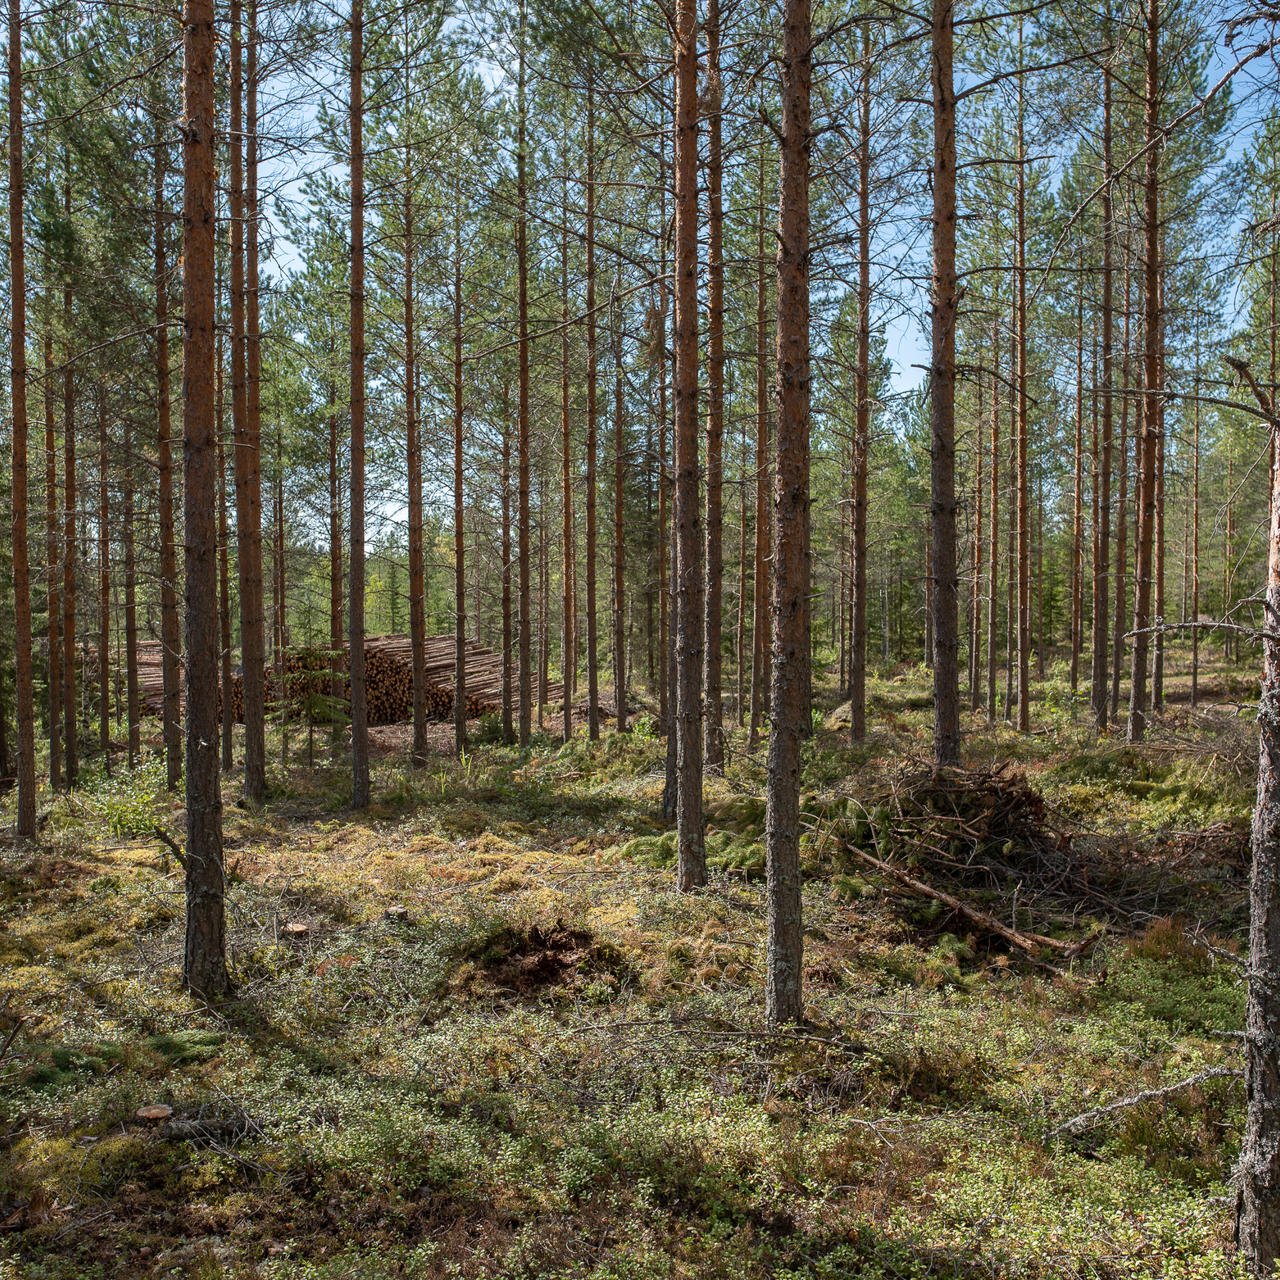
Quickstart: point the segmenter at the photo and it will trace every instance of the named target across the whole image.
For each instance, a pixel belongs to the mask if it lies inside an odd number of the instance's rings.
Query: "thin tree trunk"
[[[244,734],[244,801],[255,806],[265,799],[265,692],[264,688],[265,622],[263,611],[260,442],[249,413],[246,329],[245,228],[246,208],[243,163],[244,150],[241,0],[230,0],[230,147],[231,291],[233,458],[235,490]]]
[[[62,635],[63,649],[62,672],[64,763],[67,789],[75,785],[78,775],[78,732],[77,719],[78,693],[76,673],[78,532],[75,382],[70,344],[72,328],[72,289],[68,276],[63,293],[64,350],[63,369],[63,426],[64,438],[63,481],[64,519],[62,549],[63,584],[62,597],[63,616]],[[72,213],[70,176],[64,181],[64,214],[69,221]]]
[[[406,141],[402,173],[404,187],[402,208],[404,277],[403,300],[403,334],[405,350],[404,382],[408,496],[408,557],[413,737],[411,758],[415,766],[424,763],[429,753],[427,730],[423,527],[423,475],[416,394],[417,372],[415,343],[414,212],[411,195],[413,177],[411,145]],[[410,94],[406,85],[406,108]]]
[[[124,416],[123,456],[124,460],[122,515],[122,530],[125,564],[124,613],[126,687],[128,759],[130,768],[135,767],[140,759],[140,697],[137,640],[136,573],[134,466],[132,447],[131,417],[127,412]]]
[[[512,611],[511,571],[512,567],[510,469],[511,441],[509,393],[504,385],[503,406],[503,422],[500,477],[501,493],[501,620],[503,667],[501,695],[502,735],[503,741],[509,744],[515,741],[512,677],[513,622]]]
[[[454,722],[455,751],[460,757],[466,747],[466,607],[465,598],[466,576],[465,541],[464,470],[463,312],[461,221],[455,210],[453,257],[453,488],[455,645]]]
[[[106,394],[100,390],[98,398],[99,438],[98,480],[99,486],[97,554],[99,584],[98,652],[97,656],[99,705],[98,710],[99,749],[103,756],[104,770],[111,775],[109,665],[110,623],[110,556],[108,469],[108,423]]]
[[[368,724],[364,642],[365,626],[365,293],[363,95],[363,51],[364,21],[363,0],[353,0],[351,15],[351,50],[349,114],[351,158],[351,391],[350,546],[349,664],[352,740],[352,806],[357,810],[367,809],[370,799]]]
[[[956,560],[955,431],[955,334],[957,299],[956,252],[956,156],[952,0],[932,0],[932,60],[934,141],[932,178],[933,206],[932,367],[930,385],[932,452],[931,479],[931,575],[933,586],[934,698],[935,702],[934,757],[937,765],[951,765],[959,762],[958,575]]]
[[[1114,327],[1113,287],[1115,231],[1112,179],[1112,79],[1109,71],[1104,65],[1102,142],[1103,158],[1102,224],[1101,373],[1101,436],[1096,499],[1098,514],[1094,556],[1091,661],[1091,700],[1094,719],[1098,729],[1106,728],[1109,719],[1108,674],[1108,641],[1109,575],[1111,528],[1111,484],[1113,435]],[[1109,5],[1105,28],[1109,36],[1111,25]]]
[[[987,719],[990,724],[996,720],[997,699],[996,676],[998,631],[997,610],[999,583],[1000,451],[1000,347],[999,322],[997,318],[992,324],[992,393],[990,459],[990,502],[988,559],[989,565],[987,634]]]
[[[20,0],[8,0],[8,118],[9,130],[8,177],[10,254],[11,488],[11,550],[13,565],[15,640],[15,704],[17,727],[17,801],[16,830],[19,838],[30,839],[36,835],[36,788],[31,606],[28,543],[28,438],[26,336],[26,306],[23,123],[22,16]]]
[[[597,496],[596,492],[597,440],[597,388],[595,242],[595,108],[594,85],[589,75],[587,89],[586,120],[586,181],[585,204],[587,413],[586,434],[586,529],[585,533],[588,712],[588,734],[592,741],[598,740],[600,728],[598,665],[597,573]]]
[[[567,743],[572,735],[572,706],[576,683],[577,649],[575,614],[576,590],[576,558],[572,472],[571,397],[569,339],[568,264],[568,220],[566,216],[561,235],[561,339],[560,350],[561,372],[561,492],[562,514],[562,736]],[[567,173],[564,185],[564,205],[569,208]]]
[[[329,591],[330,698],[336,703],[344,695],[343,664],[344,611],[343,606],[342,524],[338,449],[338,417],[334,394],[331,388],[328,421],[329,547]],[[336,743],[341,739],[341,727],[336,715],[332,727],[332,740]]]
[[[772,531],[769,496],[771,486],[769,460],[770,449],[767,294],[765,202],[765,136],[762,130],[759,151],[757,182],[758,203],[756,249],[757,276],[755,337],[756,393],[756,436],[755,469],[756,500],[751,709],[748,734],[748,751],[754,751],[757,745],[762,721],[770,656],[769,633],[769,569]]]
[[[1192,484],[1191,507],[1191,597],[1190,620],[1197,625],[1200,617],[1200,494],[1201,428],[1201,407],[1198,393],[1193,398]],[[1190,704],[1193,709],[1198,706],[1199,686],[1199,626],[1194,624],[1191,630],[1191,671]],[[1195,363],[1197,393],[1199,389],[1200,356],[1199,345],[1199,333],[1197,328]]]
[[[1079,257],[1076,339],[1076,405],[1073,468],[1073,512],[1071,558],[1070,670],[1069,680],[1072,693],[1078,689],[1082,641],[1083,589],[1083,468],[1085,403],[1084,372],[1084,262],[1082,251]]]
[[[983,382],[980,373],[977,378],[978,410],[974,428],[973,464],[974,470],[972,546],[972,582],[970,596],[969,671],[970,710],[977,713],[981,704],[981,685],[980,676],[981,654],[983,554],[985,529],[984,525],[983,424],[985,413]]]
[[[51,322],[46,322],[43,338],[43,402],[44,414],[46,573],[46,604],[48,656],[47,695],[48,699],[49,778],[52,789],[60,790],[63,784],[62,757],[63,702],[61,677],[63,656],[61,639],[62,611],[60,589],[62,574],[60,540],[61,530],[57,475],[56,421],[53,392],[53,350]]]
[[[234,728],[235,718],[232,695],[231,623],[229,559],[229,533],[224,436],[224,363],[222,339],[219,333],[216,346],[215,421],[217,435],[219,583],[220,680],[221,700],[221,764],[224,772],[230,772],[234,763]]]
[[[707,412],[706,423],[705,566],[704,693],[704,754],[706,767],[713,772],[722,771],[724,760],[722,641],[723,613],[723,444],[725,391],[723,211],[722,194],[722,89],[720,67],[720,0],[708,0],[705,25],[707,68],[706,78],[708,247],[707,256]]]
[[[526,85],[526,12],[524,0],[520,0],[517,105],[517,208],[516,247],[518,286],[518,412],[517,471],[519,595],[519,638],[518,642],[519,706],[518,740],[521,747],[529,746],[532,725],[531,608],[530,440],[530,365],[527,183],[528,179]]]
[[[808,0],[785,0],[782,18],[781,100],[782,111],[777,272],[777,379],[778,417],[774,492],[775,522],[772,614],[771,726],[768,762],[766,829],[767,903],[766,1019],[773,1025],[796,1023],[803,1018],[801,886],[799,865],[801,752],[808,714],[810,538],[809,515],[810,302],[809,297],[809,172],[812,35]]]
[[[870,24],[866,23],[862,35],[862,61],[858,105],[858,319],[855,382],[855,424],[851,505],[852,611],[849,664],[850,724],[853,742],[863,741],[866,733],[867,610],[867,490],[870,444],[870,283],[871,215],[870,211],[872,76]]]
[[[1138,524],[1135,536],[1135,591],[1130,705],[1127,732],[1129,742],[1138,742],[1144,737],[1147,715],[1148,660],[1156,505],[1156,461],[1158,446],[1161,389],[1160,380],[1162,328],[1159,288],[1160,271],[1159,168],[1161,154],[1159,56],[1160,0],[1148,0],[1146,18],[1146,92],[1144,140],[1147,150],[1144,190],[1144,388],[1138,455]]]
[[[1128,418],[1130,397],[1122,396],[1120,410],[1120,432],[1117,456],[1119,461],[1118,474],[1115,589],[1111,662],[1110,718],[1113,723],[1118,719],[1124,646],[1124,624],[1126,608],[1128,504]],[[1122,329],[1122,383],[1127,386],[1129,370],[1128,355],[1130,336],[1129,281],[1127,268],[1124,286],[1124,317]]]
[[[1017,144],[1015,301],[1017,442],[1016,484],[1018,616],[1017,635],[1018,682],[1017,727],[1023,733],[1030,731],[1031,568],[1028,456],[1028,351],[1026,283],[1026,162],[1024,121],[1025,111],[1023,83],[1019,77],[1017,93]],[[1019,58],[1021,62],[1021,27],[1019,37]]]
[[[212,0],[184,0],[184,143],[183,342],[184,520],[187,676],[186,705],[186,847],[185,868],[187,919],[183,980],[188,990],[207,1000],[219,1000],[232,988],[225,957],[224,883],[217,713],[217,545],[214,506],[216,453],[214,407],[215,259],[216,198],[215,194],[214,11]]]
[[[675,318],[674,365],[675,538],[676,544],[675,689],[678,861],[678,887],[685,892],[706,883],[702,798],[703,765],[701,707],[705,615],[698,492],[698,202],[697,198],[698,110],[696,14],[695,0],[677,0],[675,15],[675,235],[674,246]]]
[[[626,462],[624,377],[622,335],[622,303],[619,291],[616,287],[611,312],[613,327],[613,356],[615,379],[614,412],[613,595],[613,666],[617,732],[628,732],[627,713],[627,668],[625,622],[625,468]]]
[[[166,155],[162,127],[157,123],[154,168],[155,369],[157,393],[157,442],[159,497],[163,713],[162,717],[166,764],[166,786],[175,791],[182,777],[182,737],[180,695],[180,623],[178,607],[177,558],[175,541],[171,436],[170,362],[168,323],[168,293],[164,187]]]

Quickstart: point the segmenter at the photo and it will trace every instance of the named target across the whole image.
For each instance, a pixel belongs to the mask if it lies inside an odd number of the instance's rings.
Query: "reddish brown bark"
[[[217,715],[217,546],[215,516],[216,455],[214,401],[215,261],[215,219],[214,9],[212,0],[184,0],[184,40],[183,359],[184,515],[187,674],[186,703],[186,847],[185,868],[187,919],[183,982],[191,992],[210,1001],[224,997],[232,988],[225,955],[224,881]]]
[[[17,725],[17,833],[20,838],[34,838],[36,831],[36,789],[31,607],[28,538],[28,415],[27,406],[24,141],[23,106],[22,15],[20,0],[10,0],[8,11],[8,204],[10,247],[11,496],[11,550],[13,566],[15,633],[15,705]]]
[[[775,455],[772,617],[771,718],[768,763],[766,830],[767,903],[766,1019],[774,1025],[798,1022],[803,1016],[801,888],[799,858],[801,744],[808,731],[810,533],[809,510],[810,422],[809,175],[812,36],[808,0],[785,0],[782,20],[780,177],[777,264],[777,392],[778,414]]]

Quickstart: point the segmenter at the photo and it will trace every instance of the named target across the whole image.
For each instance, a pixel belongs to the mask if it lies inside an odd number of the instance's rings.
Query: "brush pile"
[[[1104,835],[1074,830],[1050,811],[1045,801],[1021,774],[1004,767],[988,770],[937,769],[918,765],[906,767],[869,797],[847,801],[844,845],[853,862],[884,866],[903,884],[909,879],[940,891],[936,896],[960,895],[968,903],[984,903],[996,915],[1012,921],[1022,917],[1072,927],[1091,918],[1122,926],[1176,913],[1217,925],[1231,921],[1243,899],[1242,832],[1216,828],[1194,835]]]

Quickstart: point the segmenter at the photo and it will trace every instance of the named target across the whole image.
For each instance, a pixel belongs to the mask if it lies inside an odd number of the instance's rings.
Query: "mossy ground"
[[[52,804],[38,849],[6,849],[0,871],[0,1040],[22,1019],[0,1073],[0,1277],[17,1280],[164,1275],[365,1280],[404,1276],[654,1278],[701,1277],[1203,1280],[1231,1276],[1228,1179],[1242,1119],[1242,1089],[1230,1077],[1122,1113],[1077,1140],[1053,1136],[1060,1121],[1108,1100],[1237,1060],[1242,1010],[1238,932],[1193,940],[1194,919],[1132,919],[1066,966],[1020,961],[956,920],[837,857],[823,816],[928,744],[927,678],[907,671],[874,682],[872,741],[855,752],[835,728],[819,729],[809,749],[805,862],[807,1028],[770,1036],[761,1020],[763,763],[735,736],[727,777],[708,781],[712,885],[691,896],[672,891],[671,842],[658,819],[663,747],[645,734],[517,752],[494,746],[414,772],[379,758],[370,814],[346,812],[341,764],[277,773],[265,812],[226,809],[234,1002],[211,1011],[181,992],[182,874],[141,831],[179,815],[154,778],[91,785]],[[1044,697],[1031,739],[969,720],[965,754],[974,765],[1015,757],[1052,805],[1104,835],[1241,823],[1249,807],[1248,717],[1178,708],[1144,749],[1094,741],[1071,698]],[[173,1107],[178,1134],[133,1119],[149,1102]]]

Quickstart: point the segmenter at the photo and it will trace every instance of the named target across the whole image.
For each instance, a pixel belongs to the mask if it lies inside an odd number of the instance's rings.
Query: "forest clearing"
[[[660,817],[663,745],[648,729],[564,746],[540,736],[529,754],[494,744],[409,769],[402,738],[373,743],[373,806],[353,821],[342,759],[272,769],[265,812],[227,811],[228,945],[238,993],[218,1009],[200,1009],[180,989],[183,873],[150,826],[181,833],[181,817],[154,767],[133,781],[90,780],[51,808],[38,851],[5,856],[4,1011],[29,1019],[4,1061],[12,1135],[0,1167],[11,1275],[787,1277],[1232,1277],[1229,1177],[1243,1115],[1240,1039],[1253,724],[1230,691],[1248,677],[1216,662],[1206,676],[1218,699],[1194,713],[1181,704],[1143,747],[1100,741],[1068,712],[1037,705],[1034,736],[973,724],[964,760],[1010,807],[958,836],[943,803],[887,802],[896,787],[924,791],[931,730],[927,676],[917,668],[869,686],[876,728],[865,748],[852,748],[837,714],[815,734],[805,776],[805,1024],[772,1032],[762,1023],[765,768],[733,733],[725,775],[707,784],[709,887],[692,896],[675,891],[673,841]],[[852,840],[1023,933],[1042,930],[1079,950],[1028,953],[850,854]],[[1201,1082],[1097,1117],[1095,1108],[1197,1077]],[[1169,694],[1187,692],[1175,659]],[[1050,853],[1070,836],[1071,859]]]
[[[1048,4],[583,0],[7,0],[4,98],[7,364],[0,435],[0,1280],[482,1278],[527,1280],[1276,1280],[1280,1239],[1280,19],[1276,0],[1052,0]]]

